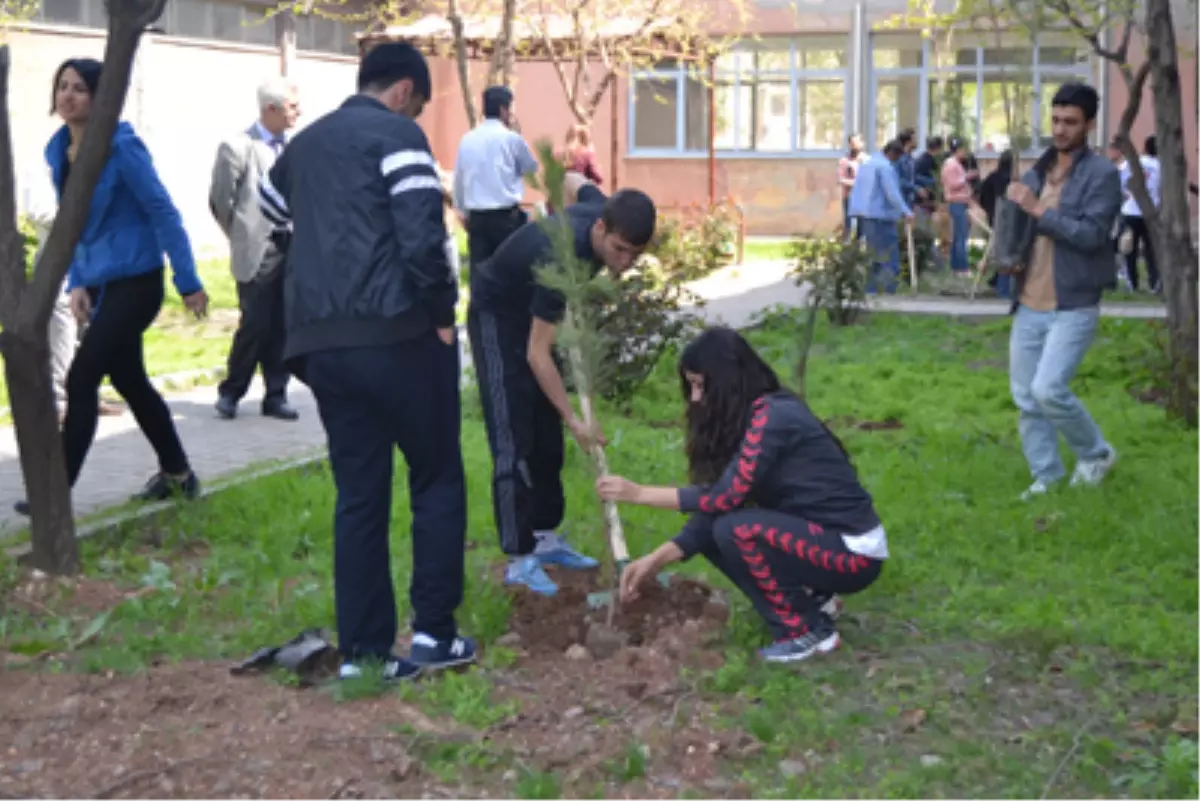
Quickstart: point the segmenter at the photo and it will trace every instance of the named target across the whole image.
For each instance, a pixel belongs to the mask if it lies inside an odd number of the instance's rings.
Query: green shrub
[[[795,263],[792,274],[798,285],[810,284],[810,302],[824,309],[830,322],[836,325],[852,324],[866,305],[868,280],[873,266],[873,255],[862,240],[845,242],[838,238],[800,237],[794,239],[789,248],[790,257]]]
[[[739,225],[734,207],[728,203],[719,203],[707,209],[694,204],[678,217],[660,217],[655,241],[647,252],[664,265],[678,280],[689,281],[702,278],[731,261],[735,257]]]

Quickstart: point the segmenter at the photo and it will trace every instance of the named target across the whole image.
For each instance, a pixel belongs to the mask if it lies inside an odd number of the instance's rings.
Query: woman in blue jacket
[[[862,486],[841,443],[800,398],[783,388],[774,372],[737,332],[721,326],[707,329],[682,352],[679,369],[688,422],[686,449],[692,486],[682,488],[643,486],[618,476],[600,477],[596,489],[601,499],[683,511],[692,515],[676,537],[626,567],[620,578],[622,599],[635,599],[642,584],[667,564],[702,554],[749,598],[776,640],[759,653],[764,660],[775,663],[793,662],[836,649],[841,642],[834,621],[842,605],[837,595],[861,592],[877,579],[888,556],[887,538],[869,493]]]
[[[73,360],[66,382],[67,408],[63,426],[63,440],[69,480],[73,487],[95,435],[99,408],[99,388],[106,375],[127,404],[158,457],[160,468],[134,500],[160,500],[178,494],[191,498],[199,493],[199,482],[190,467],[166,402],[149,381],[144,360],[143,335],[158,315],[164,299],[164,252],[170,257],[175,285],[189,311],[201,318],[207,311],[207,298],[196,272],[192,251],[180,215],[158,177],[146,147],[128,123],[121,122],[115,132],[68,275],[71,311],[86,331]],[[65,123],[48,142],[45,152],[60,202],[85,130],[103,66],[97,60],[69,59],[56,70],[53,87],[53,110]],[[28,503],[21,501],[16,510],[28,515]]]

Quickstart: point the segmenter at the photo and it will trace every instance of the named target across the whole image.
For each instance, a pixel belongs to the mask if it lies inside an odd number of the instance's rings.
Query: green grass
[[[226,359],[230,342],[238,320],[238,305],[235,285],[226,260],[211,260],[198,263],[197,268],[210,300],[210,315],[206,321],[196,321],[184,308],[168,276],[166,288],[166,299],[162,312],[144,338],[146,364],[151,377],[222,366]],[[7,384],[0,372],[0,407],[9,407]],[[6,410],[3,422],[8,419]]]
[[[1166,421],[1160,408],[1135,402],[1129,392],[1149,380],[1156,357],[1149,323],[1106,319],[1074,386],[1122,456],[1108,483],[1096,490],[1063,490],[1028,505],[1015,500],[1029,479],[1018,441],[1005,368],[1008,320],[978,324],[909,316],[873,315],[863,326],[818,332],[809,379],[811,405],[841,434],[888,530],[892,556],[878,584],[850,600],[843,652],[790,670],[766,668],[750,657],[766,636],[747,604],[737,598],[723,639],[724,667],[697,677],[702,707],[718,714],[719,726],[746,732],[755,748],[715,757],[720,775],[760,797],[1156,796],[1196,796],[1196,760],[1195,733],[1197,656],[1197,434]],[[328,471],[321,468],[262,479],[82,546],[88,576],[143,591],[104,614],[69,612],[69,598],[55,617],[12,606],[0,618],[0,639],[20,654],[57,653],[64,669],[136,671],[158,660],[236,658],[312,625],[333,627],[330,526],[335,498]],[[459,625],[487,645],[507,630],[508,594],[490,579],[498,557],[489,498],[490,460],[476,403],[469,393],[464,402],[463,449],[469,484],[468,586]],[[612,469],[638,480],[665,484],[682,480],[680,402],[672,364],[665,362],[643,387],[628,415],[605,411]],[[512,661],[505,649],[488,649],[485,668],[402,691],[429,713],[480,731],[511,717],[515,709],[498,701],[492,682]],[[534,762],[516,766],[483,744],[443,745],[426,756],[431,769],[501,787],[500,774],[513,767],[512,792],[528,799],[591,792],[596,782],[576,784]],[[589,552],[606,549],[584,459],[572,445],[565,470],[571,535]],[[632,553],[644,553],[679,529],[677,514],[629,507],[622,511]],[[600,778],[611,789],[655,774],[655,751],[642,752],[631,735],[626,748],[610,755]],[[752,335],[754,344],[786,376],[794,359],[795,320],[776,316]],[[397,471],[392,561],[402,587],[411,558],[405,476]],[[900,430],[866,432],[854,420],[901,420]],[[716,576],[698,559],[683,569]],[[368,685],[348,695],[378,693]],[[399,592],[402,620],[409,601]],[[782,771],[788,761],[807,769]]]

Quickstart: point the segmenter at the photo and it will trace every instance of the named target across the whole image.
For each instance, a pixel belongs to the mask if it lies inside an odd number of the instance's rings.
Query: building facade
[[[1011,143],[1032,156],[1047,145],[1051,96],[1062,81],[1086,80],[1100,88],[1103,105],[1095,142],[1110,137],[1125,106],[1125,88],[1115,71],[1094,58],[1081,38],[1065,33],[1037,37],[956,34],[929,38],[894,24],[907,5],[906,0],[746,0],[752,4],[735,20],[714,11],[714,24],[740,32],[741,42],[713,66],[715,196],[739,203],[751,234],[781,235],[830,230],[841,221],[836,166],[849,134],[858,131],[873,150],[901,129],[912,127],[923,144],[927,136],[956,134],[969,138],[985,169]],[[157,31],[143,38],[124,114],[141,131],[201,253],[221,254],[225,244],[206,207],[209,176],[218,142],[255,119],[255,87],[262,78],[280,72],[279,19],[267,17],[268,6],[222,0],[171,0]],[[664,209],[707,202],[709,194],[709,81],[682,64],[666,62],[622,76],[590,121],[595,147],[609,186],[637,186],[648,190]],[[10,101],[20,208],[42,212],[54,204],[41,150],[58,123],[49,113],[52,71],[65,57],[103,54],[103,0],[44,0],[37,20],[9,33],[14,62]],[[354,88],[358,48],[351,24],[318,17],[296,18],[296,52],[290,72],[300,86],[304,124],[337,106]],[[545,63],[520,63],[514,76],[517,107],[526,139],[560,142],[573,119],[555,68]],[[455,64],[447,58],[431,59],[434,96],[420,121],[442,166],[451,168],[467,122]],[[1193,17],[1176,14],[1181,49],[1185,134],[1190,154],[1196,154],[1196,71]],[[1139,144],[1153,129],[1152,97],[1148,87],[1132,134]],[[471,66],[472,96],[484,89],[486,64]],[[1130,61],[1142,59],[1136,45]]]

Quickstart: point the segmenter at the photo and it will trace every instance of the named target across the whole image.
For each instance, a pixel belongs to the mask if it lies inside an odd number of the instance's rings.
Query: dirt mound
[[[514,597],[510,625],[511,640],[519,642],[523,650],[531,654],[564,653],[576,645],[586,647],[595,657],[606,658],[624,646],[637,647],[653,643],[662,633],[677,629],[689,621],[722,622],[727,612],[724,600],[705,585],[696,581],[672,576],[667,586],[655,581],[643,586],[639,600],[627,605],[618,604],[609,628],[607,607],[593,610],[587,604],[588,593],[613,590],[611,585],[601,584],[597,573],[560,572],[555,575],[560,590],[554,598],[547,598],[528,592],[518,592]]]

